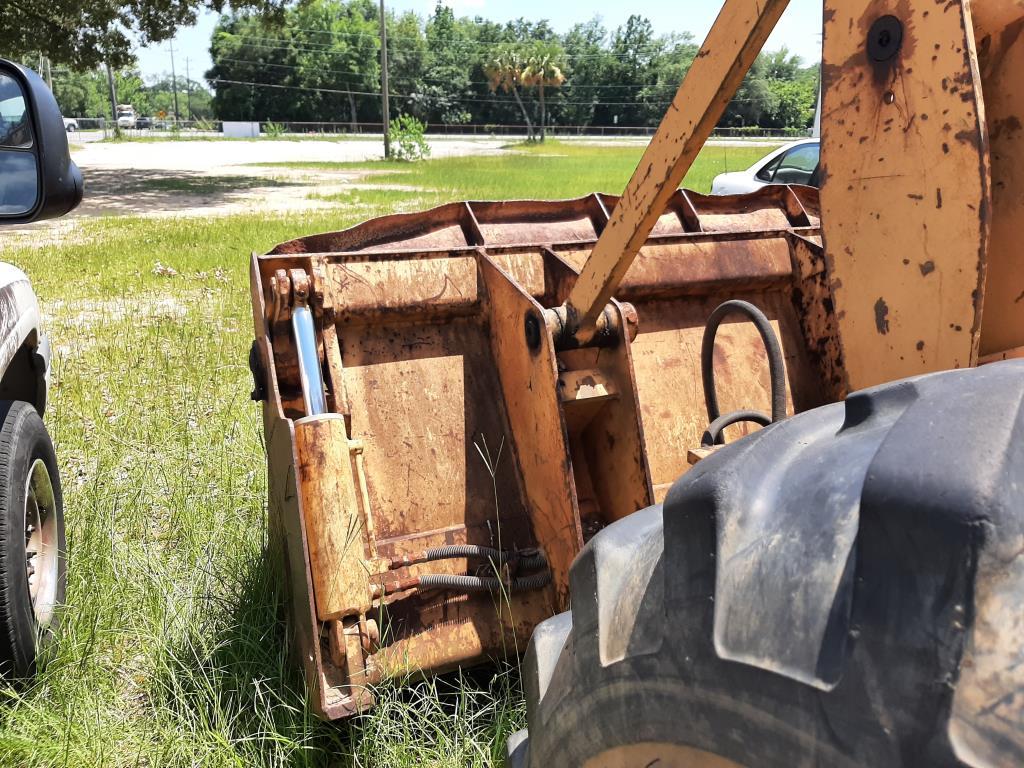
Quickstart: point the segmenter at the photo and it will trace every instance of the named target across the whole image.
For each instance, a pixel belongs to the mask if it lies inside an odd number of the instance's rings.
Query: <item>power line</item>
[[[636,84],[624,84],[616,85],[575,83],[567,81],[560,87],[575,89],[600,90],[631,90],[638,91],[648,89],[666,89],[674,92],[679,88],[677,83],[652,84],[648,85]],[[265,67],[298,71],[306,69],[300,66],[232,57],[219,57],[213,62],[216,67],[220,62],[228,62],[249,65],[261,68]],[[359,78],[362,74],[349,70],[325,69],[317,69],[319,73],[354,77]],[[414,79],[441,84],[450,84],[449,80],[424,76],[418,76]],[[490,86],[490,82],[469,80],[465,84],[480,86]],[[365,81],[356,81],[356,87],[361,87],[366,85]]]
[[[313,53],[325,53],[331,55],[341,55],[349,52],[331,50],[332,46],[328,43],[319,43],[293,38],[279,38],[258,36],[220,31],[219,35],[235,38],[241,38],[246,46],[269,49],[283,49]],[[621,59],[631,58],[639,54],[633,52],[617,53],[607,51],[602,53],[586,54],[577,54],[565,53],[564,58],[568,61],[610,58]],[[516,43],[480,44],[469,41],[450,41],[449,45],[456,48],[460,47],[481,50],[493,50],[504,45],[512,45]],[[675,52],[679,45],[667,48],[652,45],[650,53],[641,55],[649,55],[660,51]],[[424,44],[429,45],[429,41],[423,39]],[[691,42],[684,45],[693,45]]]
[[[453,44],[486,47],[529,44],[535,42],[559,42],[557,34],[553,32],[553,37],[549,39],[536,38],[528,40],[507,39],[491,40],[474,38],[451,41]],[[305,33],[329,35],[333,37],[364,37],[376,39],[377,35],[373,33],[353,32],[344,32],[331,30],[294,27],[288,26],[285,31],[305,32]],[[696,45],[691,39],[684,39],[681,34],[677,40],[669,36],[662,36],[640,48],[659,49],[663,46]],[[406,35],[399,35],[389,34],[389,40],[405,40],[415,42],[426,42],[426,38]]]
[[[218,78],[209,82],[215,86],[222,83],[232,85],[263,87],[268,88],[308,91],[346,95],[355,95],[380,97],[382,95],[378,92],[371,92],[333,89],[304,86],[294,86],[281,84],[261,83]],[[394,97],[398,94],[392,94]]]
[[[210,81],[214,86],[221,84],[282,89],[335,94],[381,97],[381,93],[376,92],[334,89],[309,86],[297,86],[218,78]],[[497,94],[487,99],[457,96],[437,96],[422,93],[402,94],[390,92],[389,97],[410,100],[425,99],[439,101],[482,103],[495,103],[497,99]],[[619,102],[594,101],[555,101],[551,106],[635,106],[639,103],[635,101]],[[647,106],[666,106],[672,103],[671,99],[666,101],[647,101],[642,103]]]

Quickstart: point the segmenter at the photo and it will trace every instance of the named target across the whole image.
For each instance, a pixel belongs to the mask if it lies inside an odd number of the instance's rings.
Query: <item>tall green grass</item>
[[[60,643],[36,683],[25,690],[0,685],[0,766],[357,766],[367,768],[422,765],[457,768],[496,765],[508,733],[522,725],[523,707],[515,665],[381,688],[377,709],[347,724],[317,722],[305,704],[303,680],[291,661],[282,619],[283,587],[267,555],[265,460],[259,408],[248,399],[252,381],[245,361],[252,336],[247,254],[310,232],[337,229],[392,210],[406,198],[387,187],[381,196],[313,215],[170,219],[108,218],[79,225],[57,247],[0,246],[0,257],[27,270],[40,297],[55,352],[52,403],[46,419],[55,440],[64,485],[69,551],[68,603]],[[616,192],[631,169],[629,158],[596,146],[582,152],[573,146],[564,157],[543,157],[539,149],[515,158],[459,158],[388,170],[374,182],[398,179],[417,188],[408,198],[575,195],[598,188]]]
[[[297,162],[270,164],[283,167],[328,170],[335,169],[367,168],[374,173],[367,181],[372,185],[413,187],[428,191],[433,199],[548,199],[571,198],[595,192],[621,193],[641,157],[643,147],[638,145],[615,146],[549,141],[543,144],[521,145],[495,155],[479,155],[431,159],[413,164],[394,163],[381,161],[367,164],[347,163],[307,163]],[[682,184],[685,188],[705,193],[709,192],[713,178],[720,173],[745,169],[769,152],[772,148],[744,146],[709,146],[702,151]],[[324,199],[345,199],[338,195]]]

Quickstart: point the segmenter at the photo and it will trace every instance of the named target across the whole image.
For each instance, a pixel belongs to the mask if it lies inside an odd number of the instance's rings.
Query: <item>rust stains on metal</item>
[[[874,304],[875,325],[878,333],[883,335],[889,333],[889,322],[888,317],[889,309],[884,299],[880,297]]]

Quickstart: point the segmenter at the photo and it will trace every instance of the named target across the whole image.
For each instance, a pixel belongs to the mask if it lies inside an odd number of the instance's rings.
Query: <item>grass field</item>
[[[408,165],[379,162],[366,164],[294,163],[270,164],[293,169],[338,169],[365,168],[375,172],[369,182],[383,186],[415,187],[421,190],[420,197],[430,204],[456,199],[570,198],[595,192],[621,193],[644,149],[640,145],[611,146],[549,141],[542,145],[519,146],[500,155],[467,156],[429,160]],[[712,180],[719,173],[744,169],[769,152],[770,148],[742,146],[715,146],[705,148],[683,183],[686,188],[709,193]]]
[[[279,611],[283,588],[265,554],[265,466],[258,406],[249,401],[251,381],[246,362],[252,334],[246,255],[292,237],[350,225],[405,203],[463,197],[555,197],[621,189],[640,151],[553,144],[498,157],[434,160],[411,168],[369,164],[380,190],[363,190],[358,203],[315,215],[169,219],[109,218],[84,223],[55,248],[0,248],[0,257],[27,270],[41,298],[55,352],[54,390],[47,418],[60,459],[69,537],[69,586],[62,640],[36,685],[24,691],[0,687],[0,766],[430,766],[458,768],[495,765],[508,733],[523,722],[516,664],[408,686],[381,688],[381,706],[368,716],[344,725],[319,724],[305,709],[301,678],[289,663]],[[713,174],[724,168],[726,154],[717,148],[701,157],[688,182],[706,190]],[[728,149],[730,169],[742,168],[769,150]]]

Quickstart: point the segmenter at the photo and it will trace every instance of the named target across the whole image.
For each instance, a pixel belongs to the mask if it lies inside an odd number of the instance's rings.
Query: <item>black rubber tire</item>
[[[1024,608],[1024,365],[997,364],[973,371],[945,373],[866,391],[811,415],[796,416],[719,450],[676,483],[665,502],[613,523],[588,541],[569,573],[572,609],[537,626],[523,666],[528,728],[508,740],[508,767],[517,768],[630,765],[743,766],[759,767],[1024,766]],[[736,473],[758,472],[784,459],[780,445],[810,442],[816,428],[822,445],[875,440],[865,485],[875,497],[862,496],[849,557],[831,557],[824,544],[833,534],[819,497],[809,492],[785,510],[796,522],[782,535],[806,543],[798,557],[773,562],[774,543],[757,533],[757,514],[749,505],[732,514],[708,514],[700,499],[727,496]],[[763,555],[752,579],[772,584],[778,573],[838,585],[827,626],[819,674],[794,670],[764,638],[770,635],[792,644],[802,635],[804,606],[788,592],[794,618],[787,626],[759,627],[743,641],[766,652],[728,659],[730,638],[716,633],[715,610],[753,617],[764,605],[756,591],[724,593],[736,571],[750,565],[745,552],[728,557],[715,547],[728,527],[755,531],[750,538]],[[821,474],[851,475],[851,465],[827,455]],[[777,520],[781,510],[767,506],[764,518]],[[918,483],[942,491],[920,493]]]
[[[9,679],[26,680],[35,675],[38,661],[59,630],[61,610],[66,594],[66,545],[61,486],[54,448],[40,416],[32,405],[21,401],[2,401],[0,405],[0,672]],[[31,599],[26,564],[26,489],[29,473],[36,460],[41,460],[46,467],[53,490],[57,548],[56,554],[57,564],[55,602],[57,607],[46,627],[38,626]]]

